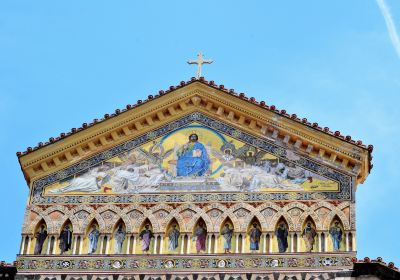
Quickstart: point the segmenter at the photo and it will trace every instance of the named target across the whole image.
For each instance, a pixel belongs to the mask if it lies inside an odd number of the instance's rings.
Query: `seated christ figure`
[[[210,161],[205,146],[198,141],[198,134],[191,134],[189,137],[189,142],[178,149],[177,154],[177,176],[179,177],[192,176],[196,177],[205,175],[209,169]]]

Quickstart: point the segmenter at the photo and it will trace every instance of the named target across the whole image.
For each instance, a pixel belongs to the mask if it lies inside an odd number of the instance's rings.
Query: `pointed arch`
[[[235,231],[236,230],[235,225],[229,216],[226,216],[224,220],[219,224],[219,231],[217,232],[221,232],[227,223],[229,226],[229,227]]]
[[[303,212],[298,221],[298,223],[296,227],[296,231],[301,231],[304,227],[304,225],[307,220],[307,219],[311,219],[314,225],[316,230],[319,231],[323,230],[323,225],[320,219],[320,218],[314,211],[310,211],[307,209],[309,211],[304,212]]]
[[[289,232],[290,231],[294,231],[295,227],[294,228],[294,224],[291,218],[287,213],[281,210],[275,214],[268,225],[267,231],[274,232],[276,231],[277,225],[279,222],[279,221],[283,219],[288,227]]]
[[[246,226],[245,232],[248,233],[249,233],[254,224],[256,224],[259,229],[260,227],[261,231],[263,231],[262,228],[261,222],[259,220],[257,216],[253,216],[253,217]]]
[[[67,217],[63,223],[61,225],[58,230],[58,234],[61,234],[62,230],[67,226],[69,226],[70,229],[73,234],[75,229],[73,224],[69,218]]]
[[[224,211],[220,216],[216,218],[213,222],[214,227],[210,229],[209,230],[213,232],[220,232],[222,227],[225,220],[229,219],[231,222],[233,227],[237,230],[240,228],[240,222],[237,218],[232,212],[232,211],[227,210],[229,211]]]
[[[29,222],[25,228],[23,228],[22,233],[23,234],[34,235],[38,226],[39,226],[42,221],[44,221],[45,222],[48,234],[54,233],[53,232],[53,230],[54,228],[52,220],[46,215],[44,215],[40,212],[32,211],[38,215],[33,221]]]
[[[172,217],[168,222],[165,227],[164,230],[165,236],[167,236],[170,230],[173,225],[177,225],[179,231],[181,231],[182,226],[181,226],[179,222],[176,218],[177,217]]]
[[[83,222],[79,230],[79,233],[86,233],[87,228],[91,225],[93,221],[96,221],[98,226],[98,230],[101,232],[104,232],[105,230],[105,224],[104,220],[100,215],[99,213],[95,212],[94,212],[88,216]]]
[[[342,211],[339,210],[338,212],[337,210],[329,213],[325,220],[323,230],[329,230],[329,229],[333,222],[336,216],[340,222],[343,227],[343,229],[347,231],[350,230],[350,225],[349,221]]]
[[[190,223],[187,224],[185,228],[185,232],[189,232],[193,233],[197,224],[198,224],[198,221],[201,220],[203,221],[207,229],[207,231],[214,230],[212,222],[209,216],[204,213],[197,213],[192,219]]]

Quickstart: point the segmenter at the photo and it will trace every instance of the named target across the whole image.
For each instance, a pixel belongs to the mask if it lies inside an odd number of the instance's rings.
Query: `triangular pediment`
[[[110,196],[114,196],[114,202],[131,202],[131,195],[139,195],[139,200],[164,194],[182,197],[182,193],[215,194],[249,193],[255,195],[266,195],[272,192],[281,199],[324,199],[351,198],[351,177],[336,170],[322,165],[291,150],[277,145],[270,139],[256,136],[199,112],[193,112],[128,141],[120,144],[34,182],[32,192],[33,203],[54,203],[60,200],[60,195],[68,203],[82,201],[100,203],[109,202]]]
[[[303,158],[311,159],[319,165],[328,167],[357,178],[360,183],[365,179],[369,171],[370,152],[366,149],[323,132],[278,113],[252,100],[223,89],[219,89],[199,81],[195,81],[178,88],[174,88],[168,93],[161,92],[158,96],[150,96],[146,102],[139,101],[137,106],[127,106],[127,110],[116,110],[112,117],[106,115],[104,120],[90,124],[86,124],[68,135],[61,135],[59,139],[50,140],[48,144],[21,155],[19,158],[24,175],[31,186],[33,182],[47,180],[56,176],[60,179],[65,177],[56,174],[66,174],[65,170],[74,166],[79,166],[78,162],[84,162],[101,154],[106,154],[125,143],[154,134],[161,128],[170,126],[186,118],[192,118],[186,126],[196,123],[209,127],[217,131],[210,123],[220,124],[280,148],[281,151],[289,151]],[[208,124],[193,118],[193,116],[202,116],[208,118]],[[242,143],[254,146],[252,142],[236,139]],[[225,136],[233,137],[225,132],[220,133]]]

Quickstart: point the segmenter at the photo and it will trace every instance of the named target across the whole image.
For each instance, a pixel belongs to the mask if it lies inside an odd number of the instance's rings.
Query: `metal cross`
[[[201,70],[202,64],[210,64],[214,61],[212,60],[207,60],[203,59],[203,54],[201,52],[197,55],[198,57],[198,59],[196,60],[190,60],[186,62],[189,64],[197,64],[197,79],[199,79],[201,75]]]

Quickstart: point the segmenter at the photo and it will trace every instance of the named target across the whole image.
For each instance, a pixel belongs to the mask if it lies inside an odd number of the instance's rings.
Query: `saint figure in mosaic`
[[[202,251],[204,251],[205,253],[207,231],[204,224],[200,222],[195,231],[195,235],[194,236],[196,239],[196,249],[197,253],[200,253]]]
[[[332,227],[331,227],[329,232],[331,236],[334,251],[339,251],[340,249],[340,244],[342,239],[343,233],[341,227],[339,226],[339,222],[336,221]]]
[[[122,252],[122,248],[126,233],[125,232],[121,224],[120,224],[117,230],[114,235],[115,242],[114,244],[114,248],[115,254],[121,254]]]
[[[88,254],[91,254],[96,252],[97,248],[98,241],[100,234],[100,233],[97,229],[95,225],[94,226],[93,224],[92,229],[88,236],[89,241]]]
[[[315,237],[317,234],[314,228],[312,228],[311,224],[309,221],[303,231],[302,236],[305,243],[306,248],[306,252],[310,252],[313,250],[313,246],[315,241]]]
[[[67,251],[71,249],[72,241],[72,232],[70,229],[69,225],[66,225],[64,229],[61,233],[59,238],[60,238],[59,246],[60,250],[60,254],[62,254]]]
[[[278,244],[279,252],[282,253],[286,252],[286,251],[288,247],[288,241],[287,239],[288,235],[288,231],[286,226],[282,221],[279,226],[277,230],[276,229],[276,233]]]
[[[149,225],[145,225],[145,229],[141,231],[139,237],[142,242],[141,247],[142,251],[148,253],[148,252],[150,249],[151,239],[154,237]]]
[[[177,177],[192,176],[204,176],[207,172],[209,170],[210,160],[205,147],[202,143],[198,142],[198,135],[193,133],[189,137],[189,142],[178,149],[177,154]]]
[[[34,254],[41,254],[43,245],[47,236],[47,232],[44,225],[42,225],[40,229],[36,234],[36,243],[34,251]]]
[[[179,239],[180,233],[178,229],[175,227],[178,227],[174,224],[168,235],[169,239],[169,247],[168,245],[169,251],[173,251],[177,249],[179,245]]]
[[[259,250],[259,245],[260,241],[261,233],[260,229],[258,228],[256,223],[253,223],[252,227],[249,234],[250,236],[250,249],[253,253],[254,252]]]
[[[225,253],[230,253],[231,248],[231,244],[233,233],[233,228],[232,230],[229,226],[229,224],[225,224],[225,225],[221,233],[224,239],[224,249]]]

